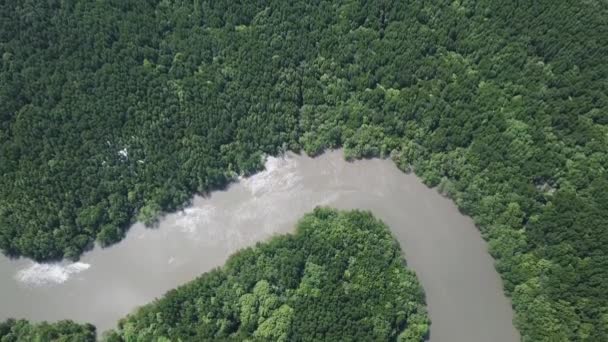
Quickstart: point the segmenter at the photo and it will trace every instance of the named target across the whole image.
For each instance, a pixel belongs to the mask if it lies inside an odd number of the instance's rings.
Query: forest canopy
[[[275,0],[237,1],[137,1],[16,0],[0,2],[0,248],[7,254],[27,256],[37,260],[78,257],[96,241],[103,246],[118,242],[134,219],[151,224],[162,211],[171,211],[187,203],[193,194],[220,188],[239,174],[248,174],[261,168],[261,156],[289,149],[314,154],[343,145],[347,158],[391,157],[402,171],[412,171],[453,199],[462,211],[473,217],[486,239],[516,311],[516,324],[526,341],[595,341],[608,339],[608,75],[608,4],[600,0],[577,2],[559,0],[517,1],[373,1],[343,0],[283,1]]]
[[[25,320],[18,320],[10,319],[0,323],[0,341],[5,342],[92,342],[96,341],[96,330],[94,326],[90,324],[78,324],[71,321],[60,321],[52,324],[44,322],[43,323],[33,324]]]

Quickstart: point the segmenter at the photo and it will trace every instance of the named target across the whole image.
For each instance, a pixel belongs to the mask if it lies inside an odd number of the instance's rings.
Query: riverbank
[[[166,291],[190,280],[202,273],[220,265],[235,251],[278,233],[290,232],[298,218],[319,204],[348,210],[355,208],[371,210],[374,215],[388,224],[404,250],[408,264],[416,273],[425,291],[431,320],[431,341],[518,341],[519,336],[512,323],[513,313],[509,300],[504,296],[501,283],[485,243],[470,218],[462,215],[451,201],[425,186],[415,175],[401,173],[390,160],[371,159],[352,162],[344,162],[342,150],[326,153],[316,158],[289,154],[284,158],[268,158],[265,170],[230,186],[227,190],[214,192],[206,198],[196,197],[190,207],[162,218],[157,228],[148,229],[139,224],[133,225],[124,241],[107,249],[96,249],[84,255],[80,262],[90,266],[68,274],[64,281],[39,284],[19,280],[17,273],[37,266],[26,260],[9,261],[5,258],[0,259],[0,271],[7,276],[0,280],[0,291],[4,304],[0,310],[0,319],[13,316],[37,320],[55,320],[68,318],[95,324],[100,332],[114,326],[120,317],[161,295]],[[64,270],[71,266],[66,264],[57,269]]]

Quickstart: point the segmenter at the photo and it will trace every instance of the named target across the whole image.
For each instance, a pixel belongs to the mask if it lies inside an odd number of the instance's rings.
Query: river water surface
[[[431,341],[508,342],[520,340],[512,324],[513,314],[509,300],[503,294],[501,283],[485,244],[470,218],[461,215],[453,203],[425,186],[413,175],[404,174],[389,160],[372,159],[347,163],[340,151],[332,151],[314,159],[293,154],[267,160],[266,170],[232,185],[225,191],[218,191],[205,198],[195,197],[191,206],[182,211],[164,216],[157,228],[151,229],[135,224],[121,243],[106,249],[96,248],[84,255],[78,263],[38,264],[26,259],[12,260],[0,256],[0,320],[10,317],[52,321],[66,319],[95,324],[100,332],[114,327],[119,318],[177,286],[223,263],[236,250],[266,239],[274,234],[291,232],[298,219],[319,204],[344,209],[367,209],[388,224],[404,250],[408,265],[415,270],[425,290],[431,321]]]

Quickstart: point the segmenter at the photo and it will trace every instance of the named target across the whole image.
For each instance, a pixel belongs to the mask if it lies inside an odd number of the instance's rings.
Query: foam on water
[[[184,233],[196,233],[197,229],[200,224],[209,226],[213,222],[213,218],[216,213],[216,208],[211,205],[205,205],[201,207],[193,207],[187,208],[180,212],[176,218],[175,225]]]
[[[44,263],[38,263],[32,262],[25,268],[18,271],[15,276],[18,281],[30,285],[41,286],[45,285],[65,283],[71,276],[84,271],[90,268],[90,264],[79,262],[69,264],[55,263],[48,264]]]
[[[230,203],[233,207],[229,210],[224,210],[224,206],[211,204],[211,200],[206,198],[202,199],[201,203],[185,209],[177,213],[169,215],[167,219],[176,230],[184,234],[188,234],[190,241],[202,246],[214,246],[221,242],[229,246],[231,250],[246,246],[250,240],[258,239],[273,232],[278,224],[290,221],[289,211],[275,204],[292,200],[293,193],[303,190],[302,175],[298,171],[298,164],[296,159],[288,155],[279,157],[267,157],[265,164],[265,170],[246,178],[241,176],[238,183],[234,187],[249,194],[247,199],[238,203]],[[240,227],[244,225],[252,228],[245,232]]]
[[[258,196],[270,192],[284,191],[290,189],[298,182],[300,178],[296,172],[297,163],[295,159],[287,156],[283,156],[279,157],[268,157],[265,164],[265,170],[254,175],[248,178],[242,178],[240,179],[242,183],[254,196]]]

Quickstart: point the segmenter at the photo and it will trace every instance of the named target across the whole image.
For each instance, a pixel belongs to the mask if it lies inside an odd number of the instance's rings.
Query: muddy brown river
[[[26,318],[34,321],[68,319],[95,324],[100,332],[114,327],[119,318],[177,286],[223,263],[236,250],[266,239],[273,235],[291,232],[298,219],[319,204],[344,209],[367,209],[388,224],[404,250],[408,265],[414,269],[425,290],[431,320],[430,341],[504,342],[519,341],[519,335],[512,324],[513,314],[510,302],[503,294],[501,283],[485,244],[470,218],[462,215],[451,201],[425,186],[414,175],[404,174],[389,160],[371,159],[351,163],[344,161],[342,151],[332,151],[314,159],[293,154],[267,160],[266,170],[232,185],[225,191],[218,191],[205,198],[195,197],[191,206],[184,210],[164,216],[157,228],[150,229],[136,223],[122,242],[107,249],[94,248],[75,263],[38,264],[26,259],[10,260],[0,255],[0,320],[10,317]]]

